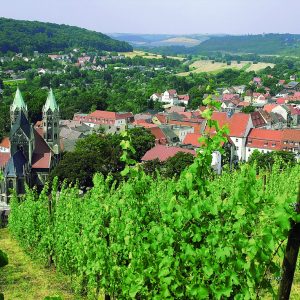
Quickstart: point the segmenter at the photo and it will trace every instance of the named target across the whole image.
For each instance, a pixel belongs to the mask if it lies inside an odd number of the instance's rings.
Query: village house
[[[97,110],[89,114],[75,114],[73,118],[73,120],[82,122],[83,123],[91,127],[93,127],[101,125],[105,125],[114,126],[118,129],[125,129],[126,125],[134,121],[134,118],[132,113],[118,113],[116,112],[104,111]]]
[[[190,99],[189,95],[178,95],[176,90],[174,89],[170,89],[172,90],[167,90],[163,93],[162,94],[156,93],[150,96],[150,98],[151,100],[161,102],[166,104],[175,105],[182,104],[186,105],[188,104]]]
[[[250,157],[254,150],[257,150],[262,153],[266,153],[274,151],[289,151],[295,153],[299,160],[300,146],[299,148],[300,142],[300,130],[292,129],[273,130],[267,129],[252,129],[249,134],[247,138],[246,149],[246,161],[248,161]]]
[[[234,151],[234,161],[245,161],[246,157],[246,141],[249,131],[254,127],[251,116],[250,114],[240,113],[229,114],[224,112],[213,112],[212,116],[212,120],[218,121],[218,122],[221,127],[225,125],[228,126],[229,132],[228,136],[229,136],[235,148]],[[215,128],[209,128],[206,123],[205,131],[211,134],[215,134]]]

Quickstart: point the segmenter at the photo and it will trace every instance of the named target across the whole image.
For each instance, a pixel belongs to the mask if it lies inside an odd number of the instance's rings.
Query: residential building
[[[217,121],[221,127],[225,125],[228,127],[229,131],[228,137],[229,136],[235,148],[233,160],[236,161],[245,161],[246,157],[246,141],[249,131],[254,127],[251,116],[250,114],[240,113],[230,113],[230,114],[223,112],[213,112],[212,116],[212,120]],[[215,128],[209,128],[206,123],[205,131],[209,133],[214,134],[215,132]]]
[[[115,126],[120,129],[125,126],[134,121],[134,118],[132,113],[118,113],[117,112],[103,111],[97,110],[88,115],[82,114],[75,114],[72,120],[79,121],[91,127],[94,127],[98,125],[106,125]]]
[[[248,161],[250,157],[254,150],[257,150],[262,153],[266,153],[274,151],[289,151],[295,153],[298,158],[300,153],[300,130],[294,129],[271,130],[267,129],[262,129],[258,128],[256,129],[252,129],[249,134],[247,139],[246,150],[246,161]]]

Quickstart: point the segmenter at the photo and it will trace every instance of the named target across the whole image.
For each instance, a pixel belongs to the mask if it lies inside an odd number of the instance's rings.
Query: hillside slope
[[[196,53],[218,51],[230,52],[235,53],[245,53],[268,54],[300,54],[300,35],[290,34],[267,34],[263,35],[255,35],[233,36],[212,37],[199,45],[191,48],[191,52]]]
[[[92,49],[123,52],[132,51],[132,47],[128,43],[115,40],[101,33],[73,26],[65,25],[60,25],[51,23],[47,23],[35,21],[23,21],[4,18],[0,18],[0,53],[7,53],[8,51],[28,53],[36,50],[42,53],[47,53],[59,51],[63,51],[70,48],[81,47],[88,49]]]

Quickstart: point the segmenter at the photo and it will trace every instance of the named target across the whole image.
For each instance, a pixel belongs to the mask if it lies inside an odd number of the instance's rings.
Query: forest
[[[212,55],[216,52],[238,55],[256,54],[263,55],[283,55],[298,56],[300,52],[300,34],[262,34],[258,35],[252,34],[254,35],[245,35],[235,36],[231,35],[215,36],[211,36],[198,45],[192,47],[178,46],[162,46],[158,47],[140,46],[140,48],[153,51],[157,53],[161,53],[169,55],[179,54],[192,55]]]
[[[69,50],[75,48],[81,48],[98,50],[117,51],[121,52],[132,51],[132,47],[128,43],[115,40],[101,33],[73,26],[63,25],[34,21],[24,21],[4,18],[0,18],[0,53],[4,54],[10,52],[29,54],[31,54],[35,51],[42,53],[49,53]]]

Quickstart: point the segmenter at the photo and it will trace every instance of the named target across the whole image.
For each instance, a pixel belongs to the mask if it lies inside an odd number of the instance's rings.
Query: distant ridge
[[[10,51],[15,52],[22,52],[26,53],[36,51],[43,53],[48,53],[67,50],[73,48],[80,48],[111,51],[125,52],[133,50],[131,45],[126,42],[113,39],[108,36],[98,32],[85,29],[74,26],[65,25],[61,25],[36,21],[26,21],[3,18],[0,18],[0,53],[6,53]]]
[[[109,34],[110,36],[127,42],[138,48],[145,50],[147,49],[153,49],[159,53],[171,55],[176,53],[179,54],[208,54],[213,52],[242,53],[249,53],[261,55],[291,55],[300,56],[300,34],[281,34],[275,33],[243,35],[215,34],[190,34],[182,35],[142,34]]]
[[[197,46],[193,47],[192,52],[196,53],[201,52],[213,52],[217,51],[232,52],[236,53],[239,52],[244,53],[267,54],[300,54],[300,34],[262,34],[258,35],[245,35],[235,36],[231,35],[220,37],[214,36]]]

